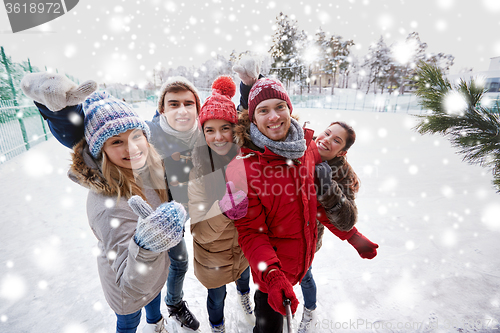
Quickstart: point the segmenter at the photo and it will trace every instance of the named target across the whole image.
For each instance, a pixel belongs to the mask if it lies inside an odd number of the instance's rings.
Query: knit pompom
[[[236,91],[236,86],[233,80],[230,76],[220,76],[213,82],[212,89],[220,94],[227,96],[231,98],[235,95]]]
[[[212,95],[207,97],[199,113],[199,122],[202,127],[207,120],[216,119],[226,120],[231,123],[235,124],[238,122],[238,118],[236,108],[231,99],[235,94],[236,90],[236,85],[230,76],[220,76],[212,83]]]

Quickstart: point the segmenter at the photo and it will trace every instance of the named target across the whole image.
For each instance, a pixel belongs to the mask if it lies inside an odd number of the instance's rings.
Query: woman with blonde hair
[[[160,311],[161,291],[167,278],[170,262],[167,250],[179,243],[182,239],[186,213],[182,205],[169,200],[169,193],[165,180],[165,174],[161,158],[150,143],[150,131],[148,126],[133,110],[131,106],[111,96],[105,92],[96,92],[89,96],[82,105],[85,112],[84,125],[84,139],[74,146],[69,176],[72,180],[89,189],[87,201],[87,213],[90,226],[97,239],[100,252],[97,258],[99,275],[106,300],[117,316],[116,332],[123,333],[135,332],[140,322],[142,307],[146,310],[146,325],[144,332],[167,332],[166,323]]]

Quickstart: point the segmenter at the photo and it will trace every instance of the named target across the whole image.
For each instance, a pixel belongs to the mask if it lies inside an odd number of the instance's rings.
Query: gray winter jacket
[[[102,176],[98,163],[90,154],[86,142],[83,140],[74,147],[72,164],[68,174],[71,179],[90,190],[87,199],[87,213],[90,226],[97,239],[100,252],[97,258],[99,275],[106,300],[114,312],[121,315],[130,314],[139,310],[153,300],[161,291],[167,279],[170,261],[167,252],[156,253],[137,246],[133,238],[137,224],[138,217],[129,207],[126,198],[122,197],[117,204],[117,195]],[[144,193],[149,204],[155,209],[162,203],[154,189],[145,188]],[[148,175],[146,170],[143,177],[147,179]]]

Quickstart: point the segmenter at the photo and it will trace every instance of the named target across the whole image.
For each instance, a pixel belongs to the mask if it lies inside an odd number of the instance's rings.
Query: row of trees
[[[320,29],[313,38],[309,36],[302,30],[299,30],[297,21],[291,19],[286,15],[281,12],[276,19],[276,30],[273,37],[273,44],[270,50],[270,55],[273,61],[270,72],[276,74],[278,78],[288,86],[293,84],[301,88],[307,86],[309,92],[311,83],[311,77],[314,72],[320,72],[326,74],[332,75],[334,81],[331,85],[333,94],[336,83],[335,81],[338,73],[348,75],[350,69],[349,64],[352,60],[349,56],[351,48],[354,44],[353,40],[344,40],[342,36],[334,35],[328,36],[325,32]]]
[[[250,51],[237,53],[234,49],[227,60],[222,54],[216,54],[216,56],[206,61],[200,67],[190,66],[192,67],[179,66],[175,68],[168,68],[162,67],[153,69],[153,74],[146,87],[148,89],[154,90],[161,86],[170,76],[182,76],[193,82],[194,85],[200,89],[209,89],[216,78],[221,75],[229,75],[236,79],[238,77],[232,69],[232,68],[241,58],[244,54],[250,54]],[[262,59],[261,72],[264,73],[269,73],[271,62],[271,57],[265,57]]]
[[[167,69],[163,68],[155,69],[153,77],[143,89],[139,89],[137,85],[133,86],[117,83],[105,83],[101,84],[100,88],[109,90],[114,96],[128,100],[132,100],[144,98],[140,92],[144,90],[151,94],[160,87],[165,80],[171,76],[184,76],[201,89],[206,88],[210,88],[213,81],[220,75],[233,75],[232,66],[237,63],[242,54],[237,54],[234,50],[228,61],[224,56],[219,54],[215,57],[206,61],[200,68],[180,66],[174,69],[172,68]],[[20,87],[20,83],[23,77],[28,73],[40,72],[39,68],[32,66],[29,59],[21,62],[14,62],[6,53],[3,47],[0,47],[0,100],[16,100],[20,99],[24,96]],[[264,60],[264,71],[268,72],[269,64],[269,60]],[[66,74],[71,80],[78,83],[78,79]]]
[[[366,55],[362,57],[351,55],[351,49],[355,45],[354,41],[335,34],[331,35],[320,29],[312,36],[299,29],[298,22],[281,13],[276,17],[275,30],[268,56],[264,57],[261,73],[275,75],[290,88],[302,94],[306,89],[309,94],[316,77],[320,75],[327,76],[332,80],[328,84],[333,95],[335,87],[361,89],[366,92],[383,93],[396,91],[401,94],[410,89],[414,89],[416,64],[422,61],[436,66],[447,73],[455,60],[452,55],[443,53],[433,54],[427,52],[427,44],[421,40],[417,32],[410,33],[404,41],[387,45],[382,35],[378,41],[370,46]],[[154,70],[153,78],[146,88],[151,89],[160,86],[170,76],[180,75],[189,79],[199,88],[210,88],[212,82],[219,75],[234,75],[232,68],[245,52],[239,54],[233,50],[228,59],[219,54],[208,60],[199,67],[160,68]],[[321,78],[318,83],[321,87]]]
[[[179,66],[176,68],[168,68],[162,67],[154,69],[152,78],[145,88],[153,90],[161,86],[169,77],[176,76],[182,76],[193,82],[193,84],[199,88],[209,88],[214,80],[220,75],[224,75],[232,73],[232,65],[234,61],[230,61],[233,56],[233,52],[228,60],[223,56],[218,54],[213,58],[208,60],[199,67],[191,66],[192,67]]]
[[[369,47],[368,54],[360,59],[351,54],[351,49],[355,44],[353,40],[346,40],[340,35],[329,35],[320,29],[314,36],[308,36],[304,31],[299,29],[297,21],[290,18],[281,12],[276,19],[276,29],[273,37],[270,55],[272,59],[271,72],[287,85],[302,88],[306,86],[309,88],[314,72],[331,75],[333,79],[331,83],[331,93],[334,94],[334,87],[355,87],[359,89],[365,88],[367,94],[371,88],[374,93],[383,92],[387,89],[391,93],[398,88],[400,94],[414,84],[416,64],[421,61],[438,66],[446,73],[453,64],[454,59],[452,55],[443,53],[433,54],[427,52],[427,44],[421,41],[417,32],[410,33],[404,42],[396,43],[388,46],[382,37],[374,44]],[[349,85],[349,77],[355,77],[354,84]],[[341,82],[335,81],[339,76]]]
[[[416,64],[421,61],[437,66],[446,74],[453,64],[454,56],[445,53],[431,54],[427,52],[427,44],[421,41],[417,32],[410,33],[404,42],[387,45],[383,37],[369,47],[368,54],[358,58],[350,53],[355,42],[335,34],[331,35],[320,29],[312,36],[308,36],[304,31],[299,29],[297,22],[281,12],[276,18],[275,30],[268,56],[263,58],[261,72],[265,74],[274,74],[290,88],[294,88],[302,93],[306,88],[309,93],[317,75],[327,75],[330,79],[329,85],[333,94],[336,87],[361,89],[367,93],[371,90],[375,93],[394,92],[403,93],[414,86]],[[232,68],[245,52],[237,54],[234,50],[227,59],[222,55],[218,54],[198,67],[155,68],[151,79],[144,88],[148,90],[157,90],[169,76],[184,76],[201,89],[210,88],[212,82],[220,75],[235,75]],[[22,78],[27,72],[38,72],[37,68],[32,67],[29,60],[18,63],[11,62],[10,57],[6,56],[2,47],[0,58],[0,99],[15,99],[21,95],[19,85]],[[319,87],[323,86],[320,78]],[[129,87],[134,90],[139,87]]]

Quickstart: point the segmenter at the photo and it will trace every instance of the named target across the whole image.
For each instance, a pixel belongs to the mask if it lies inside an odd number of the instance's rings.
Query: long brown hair
[[[147,201],[142,189],[143,186],[142,179],[135,174],[133,170],[120,167],[111,162],[103,149],[102,154],[102,172],[104,177],[110,186],[116,190],[117,194],[117,202],[119,202],[121,195],[127,199],[134,195],[138,195]],[[149,149],[148,155],[146,161],[146,167],[149,168],[151,182],[162,203],[163,202],[168,202],[168,197],[167,186],[164,177],[165,173],[161,157],[150,143],[148,143]]]
[[[360,181],[357,175],[353,169],[347,161],[346,156],[341,156],[342,162],[342,166],[343,172],[339,172],[333,173],[334,180],[338,182],[344,178],[345,178],[346,173],[349,178],[349,188],[353,194],[358,192],[360,185]],[[342,150],[347,152],[354,143],[356,139],[356,134],[354,130],[351,126],[344,122],[340,121],[336,121],[331,123],[328,127],[337,124],[346,130],[347,136],[344,148]]]

